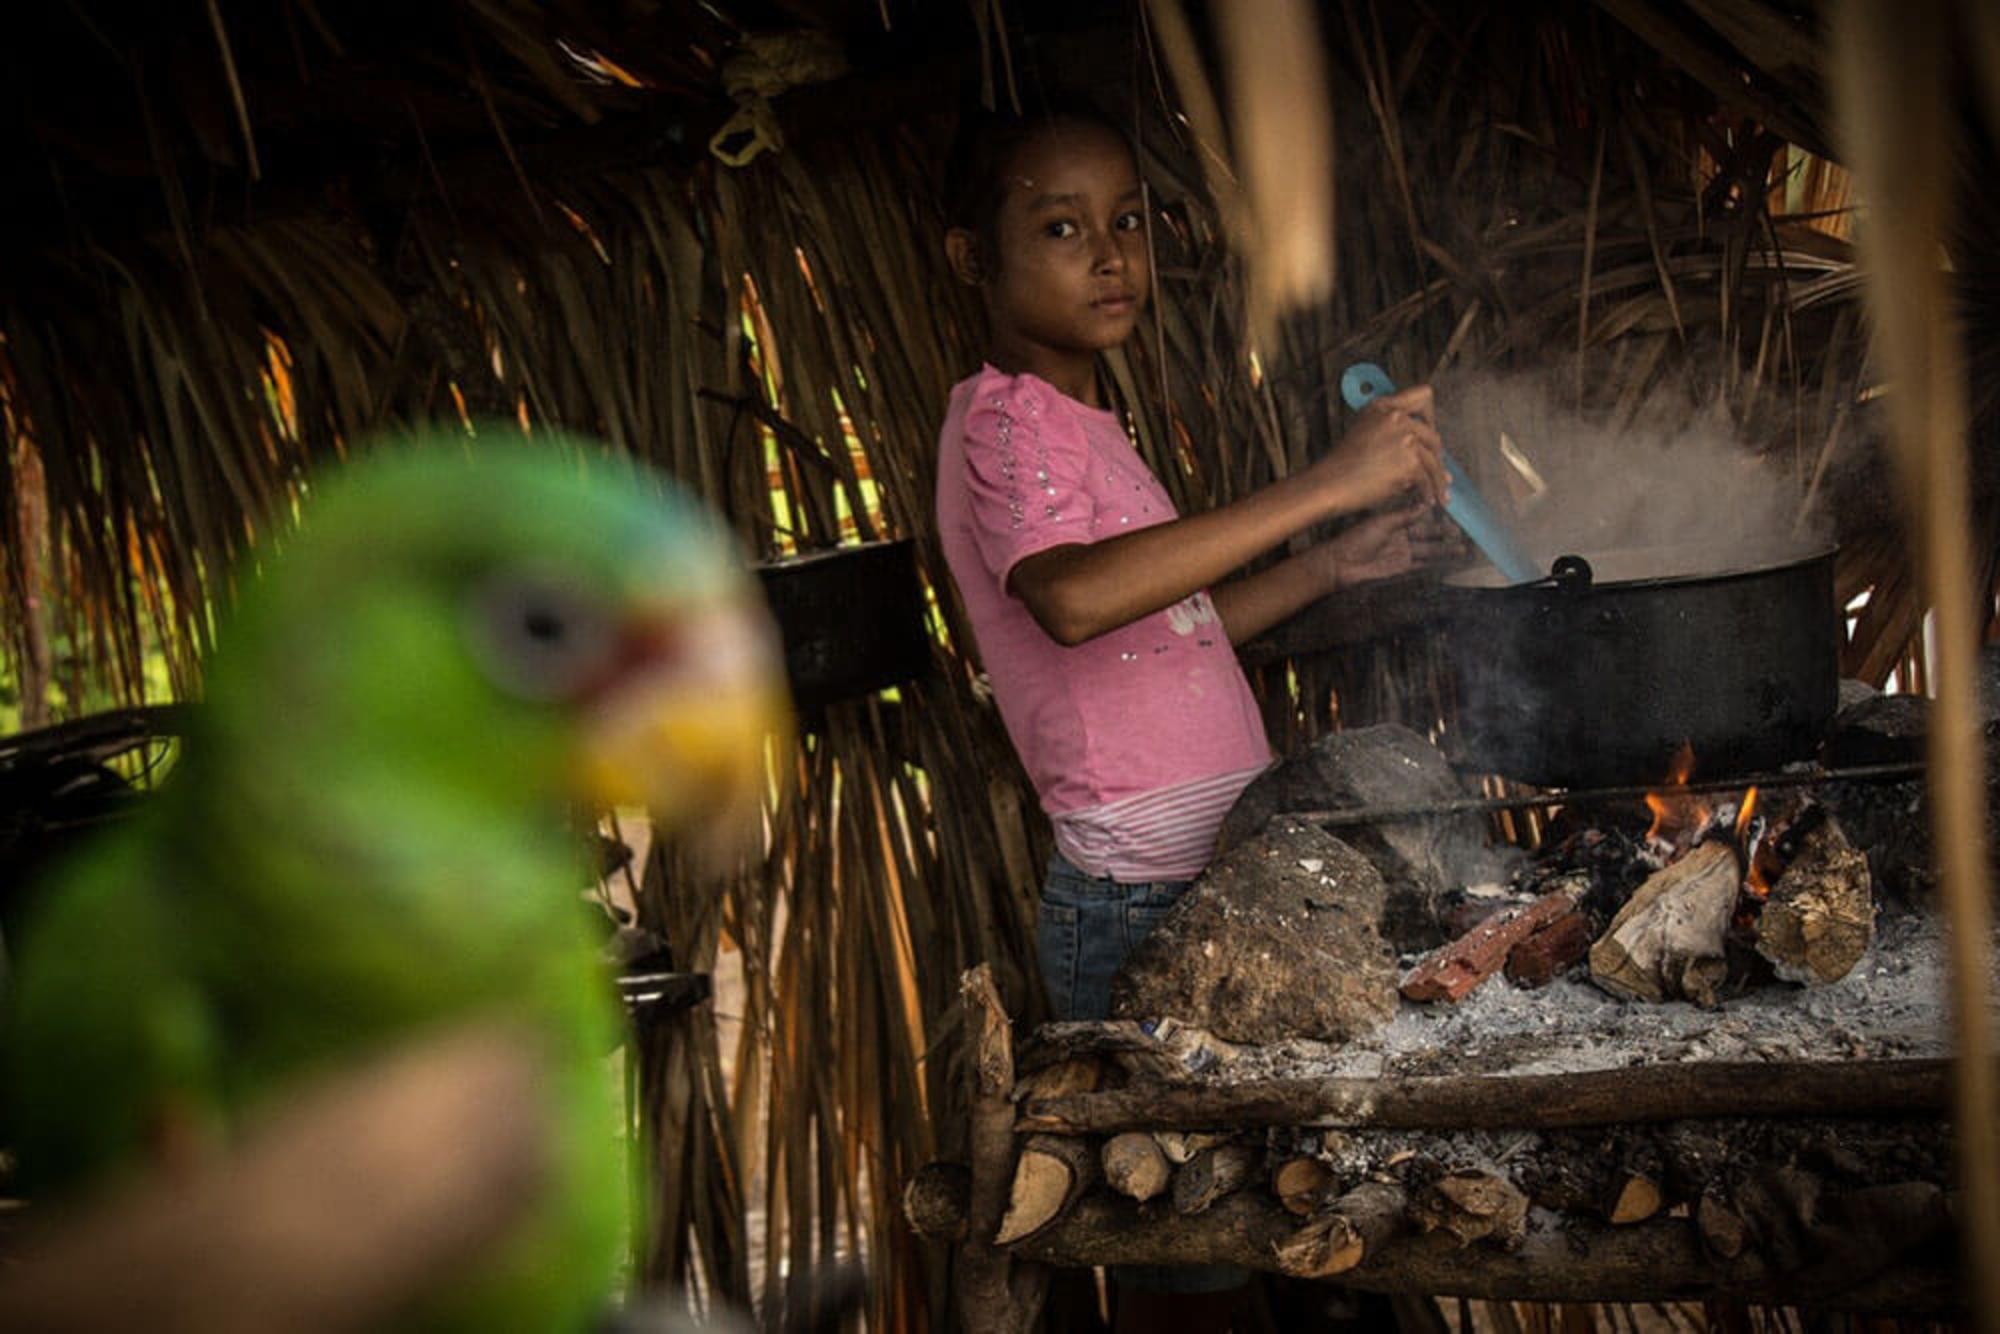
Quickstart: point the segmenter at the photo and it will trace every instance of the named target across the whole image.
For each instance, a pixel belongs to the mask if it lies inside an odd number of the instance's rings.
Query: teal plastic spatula
[[[1541,574],[1448,452],[1443,456],[1451,484],[1446,513],[1458,524],[1475,547],[1512,583],[1534,582]],[[1381,395],[1395,392],[1395,385],[1384,370],[1372,362],[1357,362],[1346,369],[1341,378],[1342,396],[1349,408],[1358,411]]]

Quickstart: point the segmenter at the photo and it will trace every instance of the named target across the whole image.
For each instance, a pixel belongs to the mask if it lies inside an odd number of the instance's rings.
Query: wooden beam
[[[1692,1220],[1668,1217],[1627,1226],[1591,1225],[1537,1213],[1519,1250],[1509,1251],[1486,1245],[1461,1246],[1447,1233],[1385,1237],[1359,1264],[1340,1273],[1342,1285],[1369,1291],[1547,1302],[1638,1302],[1708,1295],[1744,1301],[1914,1315],[1951,1313],[1959,1301],[1948,1248],[1941,1248],[1937,1266],[1901,1266],[1841,1289],[1826,1280],[1777,1269],[1751,1252],[1725,1262],[1706,1256]],[[1061,1221],[1012,1249],[1017,1256],[1064,1266],[1235,1264],[1282,1273],[1278,1249],[1298,1234],[1301,1222],[1262,1192],[1241,1192],[1192,1217],[1099,1196],[1085,1197]]]
[[[1014,1126],[1017,1133],[1044,1131],[1073,1134],[1147,1130],[1304,1126],[1422,1129],[1561,1128],[1725,1116],[1848,1116],[1942,1112],[1946,1108],[1950,1062],[1940,1059],[1881,1059],[1843,1062],[1724,1062],[1630,1067],[1550,1075],[1462,1075],[1396,1078],[1295,1078],[1209,1084],[1136,1083],[1111,1091],[1027,1100]]]

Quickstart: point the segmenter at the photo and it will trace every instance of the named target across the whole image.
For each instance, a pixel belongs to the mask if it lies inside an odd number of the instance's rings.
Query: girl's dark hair
[[[1007,167],[1024,145],[1057,126],[1089,125],[1107,130],[1131,148],[1129,134],[1094,104],[1079,96],[1053,94],[1021,112],[998,112],[976,106],[963,113],[947,162],[943,182],[943,197],[947,226],[975,232],[986,255],[997,254],[997,217],[1005,193]]]

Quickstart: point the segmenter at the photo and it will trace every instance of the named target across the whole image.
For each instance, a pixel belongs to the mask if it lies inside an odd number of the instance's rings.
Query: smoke
[[[1699,408],[1682,384],[1663,386],[1630,410],[1624,426],[1607,425],[1612,414],[1587,415],[1568,405],[1565,388],[1550,376],[1463,373],[1442,378],[1436,387],[1439,424],[1447,447],[1543,571],[1559,555],[1573,553],[1589,558],[1601,579],[1711,574],[1791,560],[1821,549],[1829,543],[1828,525],[1815,515],[1801,518],[1804,483],[1776,461],[1758,455],[1739,433],[1719,401]],[[1525,473],[1536,473],[1544,487],[1538,490]],[[1509,462],[1510,450],[1526,467]]]

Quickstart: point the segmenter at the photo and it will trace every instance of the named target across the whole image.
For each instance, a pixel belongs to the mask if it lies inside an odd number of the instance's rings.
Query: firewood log
[[[1030,1097],[1060,1096],[1097,1091],[1104,1083],[1104,1067],[1101,1060],[1090,1056],[1080,1056],[1062,1060],[1022,1075],[1018,1079],[1012,1096],[1018,1102]]]
[[[1137,1201],[1152,1199],[1162,1193],[1170,1182],[1172,1170],[1165,1155],[1152,1135],[1139,1131],[1120,1133],[1106,1141],[1100,1154],[1105,1181],[1115,1190]]]
[[[1735,850],[1721,841],[1703,844],[1648,879],[1634,894],[1589,952],[1591,977],[1600,987],[1623,998],[1653,1001],[1683,998],[1708,1006],[1718,1003],[1717,989],[1726,976],[1723,942],[1741,886],[1742,869]]]
[[[1060,1021],[1042,1025],[1022,1052],[1019,1068],[1023,1074],[1084,1056],[1097,1058],[1134,1077],[1177,1078],[1185,1073],[1177,1059],[1160,1041],[1140,1028],[1136,1021]]]
[[[1228,1135],[1205,1132],[1161,1131],[1155,1133],[1154,1138],[1169,1162],[1175,1165],[1185,1164],[1202,1151],[1228,1141]]]
[[[1286,1159],[1272,1174],[1272,1191],[1288,1211],[1303,1217],[1315,1213],[1332,1198],[1336,1188],[1336,1177],[1331,1167],[1321,1159],[1309,1155]]]
[[[1800,849],[1771,891],[1757,922],[1756,951],[1773,963],[1780,978],[1813,985],[1834,982],[1845,976],[1865,953],[1872,938],[1874,912],[1871,871],[1865,854],[1851,846],[1837,823],[1830,816],[1803,837]]]
[[[1400,983],[1399,990],[1405,998],[1418,1001],[1456,1001],[1501,968],[1513,948],[1563,916],[1576,911],[1576,900],[1565,890],[1552,892],[1518,910],[1493,915],[1459,938],[1433,950],[1418,961]]]
[[[966,1235],[971,1191],[970,1170],[962,1163],[935,1161],[922,1166],[907,1182],[903,1197],[905,1218],[918,1235],[935,1240],[957,1241]]]
[[[1216,1200],[1248,1184],[1256,1176],[1258,1153],[1246,1144],[1232,1141],[1201,1150],[1174,1175],[1172,1197],[1176,1211],[1184,1215],[1198,1214],[1210,1207]]]
[[[1013,1179],[1008,1206],[993,1240],[996,1246],[1006,1246],[1040,1230],[1059,1217],[1098,1176],[1099,1159],[1086,1140],[1070,1136],[1033,1135],[1023,1144]]]
[[[1336,1200],[1327,1211],[1314,1217],[1275,1249],[1282,1272],[1298,1277],[1323,1279],[1347,1272],[1409,1226],[1405,1191],[1393,1183],[1372,1181],[1363,1183]]]
[[[1748,1229],[1742,1218],[1726,1205],[1719,1196],[1711,1192],[1703,1195],[1696,1207],[1695,1218],[1704,1248],[1710,1256],[1723,1260],[1733,1260],[1743,1253],[1748,1240]]]
[[[1633,1173],[1622,1176],[1616,1190],[1605,1211],[1608,1221],[1618,1226],[1643,1221],[1658,1213],[1665,1199],[1660,1185],[1644,1175]]]
[[[1540,929],[1509,951],[1505,966],[1506,977],[1517,985],[1529,989],[1544,986],[1587,955],[1592,938],[1592,924],[1589,915],[1579,909],[1564,915]]]
[[[1410,1200],[1409,1214],[1423,1231],[1444,1231],[1457,1238],[1461,1245],[1485,1239],[1510,1250],[1519,1246],[1525,1237],[1529,1198],[1504,1176],[1486,1170],[1462,1170],[1445,1174],[1416,1192]]]

